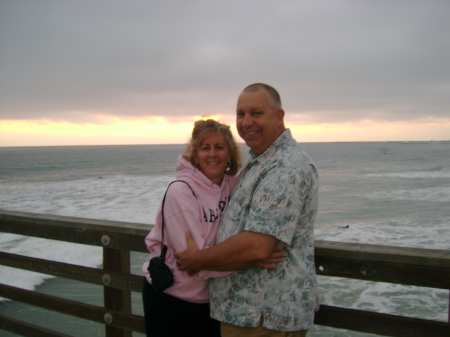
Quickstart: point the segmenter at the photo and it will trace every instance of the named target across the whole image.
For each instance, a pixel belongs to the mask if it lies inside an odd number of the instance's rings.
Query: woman
[[[164,243],[167,247],[166,263],[174,274],[174,284],[163,292],[157,292],[151,285],[151,279],[147,270],[148,262],[143,267],[145,278],[143,296],[146,330],[148,336],[220,336],[220,323],[209,317],[209,303],[208,278],[226,275],[228,273],[210,272],[202,272],[192,277],[178,269],[173,253],[187,248],[185,233],[189,231],[200,249],[206,248],[214,244],[221,216],[228,204],[237,173],[241,166],[240,152],[228,126],[210,119],[195,121],[191,139],[184,154],[179,156],[176,169],[176,179],[186,181],[189,186],[182,182],[174,182],[167,191],[164,208],[165,223],[164,232]],[[155,226],[145,240],[152,257],[161,255],[161,209],[159,209]]]

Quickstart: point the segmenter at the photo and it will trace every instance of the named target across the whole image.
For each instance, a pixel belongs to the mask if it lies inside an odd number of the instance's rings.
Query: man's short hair
[[[276,89],[271,86],[264,83],[255,83],[250,85],[249,85],[245,88],[244,88],[243,92],[255,92],[260,90],[261,89],[266,90],[266,92],[268,92],[270,99],[271,106],[276,110],[278,110],[282,109],[281,99],[279,94]]]

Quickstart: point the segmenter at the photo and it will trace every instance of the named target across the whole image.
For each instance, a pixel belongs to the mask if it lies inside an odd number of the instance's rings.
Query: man
[[[179,268],[192,275],[202,270],[238,270],[228,276],[210,280],[211,316],[221,322],[222,336],[306,336],[306,331],[312,326],[317,302],[317,288],[314,261],[313,223],[317,213],[318,199],[318,175],[314,165],[305,152],[301,150],[284,125],[284,113],[279,95],[275,89],[265,84],[257,83],[245,88],[240,95],[237,104],[236,126],[239,134],[250,148],[251,158],[236,184],[232,199],[221,221],[216,246],[199,251],[188,236],[188,249],[175,254]],[[286,256],[283,262],[279,263],[271,270],[253,267],[268,258],[277,245],[282,246]]]

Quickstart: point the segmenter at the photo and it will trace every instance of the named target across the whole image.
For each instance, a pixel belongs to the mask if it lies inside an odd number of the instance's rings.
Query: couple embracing
[[[229,127],[213,120],[196,121],[191,139],[184,154],[179,156],[177,164],[177,180],[184,181],[173,183],[167,191],[164,207],[164,244],[168,247],[166,261],[174,276],[174,284],[162,292],[155,290],[145,264],[143,268],[146,278],[144,283],[143,298],[147,336],[265,336],[302,337],[313,324],[314,314],[318,307],[317,283],[315,274],[313,225],[318,209],[318,175],[315,165],[292,137],[289,129],[284,127],[284,112],[278,92],[272,87],[262,83],[256,83],[246,87],[237,99],[236,126],[240,136],[250,148],[250,159],[242,171],[240,153]],[[152,257],[161,254],[162,213],[159,209],[155,226],[145,240]]]

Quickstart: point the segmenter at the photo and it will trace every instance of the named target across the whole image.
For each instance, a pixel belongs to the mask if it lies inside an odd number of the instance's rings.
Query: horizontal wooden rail
[[[11,318],[6,316],[0,315],[0,329],[6,330],[19,335],[30,337],[72,337],[72,336],[62,333],[57,332],[38,326]]]
[[[131,314],[131,291],[141,292],[143,280],[142,275],[131,275],[130,270],[130,251],[147,252],[144,239],[153,225],[130,223],[7,211],[0,210],[0,231],[22,235],[103,247],[103,269],[80,266],[2,252],[0,252],[0,264],[7,266],[104,286],[105,307],[100,307],[25,290],[0,284],[0,296],[25,303],[105,324],[107,337],[122,337],[131,336],[131,331],[143,332],[144,326],[143,317]],[[323,241],[316,240],[315,245],[317,275],[320,275],[446,289],[450,289],[450,251]],[[450,323],[440,322],[352,309],[321,305],[321,309],[316,313],[315,324],[388,336],[427,337],[450,336]],[[0,328],[28,336],[68,336],[10,318],[0,317]]]
[[[74,243],[112,248],[140,252],[148,252],[142,237],[147,235],[152,226],[148,225],[146,230],[141,230],[147,234],[124,233],[113,231],[114,227],[108,221],[108,225],[103,226],[92,226],[84,228],[75,227],[73,222],[67,222],[68,226],[64,227],[59,224],[56,226],[49,221],[46,223],[42,221],[35,222],[3,220],[0,215],[2,222],[2,230],[3,232],[35,237],[62,241]],[[124,223],[115,222],[118,228],[122,229],[121,225],[128,224]]]
[[[317,274],[327,276],[335,276],[339,277],[418,286],[445,289],[450,289],[450,251],[442,250],[411,248],[336,242],[315,241],[315,258]]]
[[[444,289],[450,289],[450,251],[362,244],[315,240],[316,270],[318,275],[330,276],[395,283]],[[65,217],[18,212],[0,211],[1,230],[5,232],[63,241],[141,252],[147,252],[143,239],[148,233],[152,225],[126,223],[122,222]]]
[[[324,305],[320,305],[320,309],[315,316],[315,324],[338,328],[394,337],[450,337],[450,326],[448,323],[400,316],[352,309]]]
[[[139,236],[147,235],[153,225],[137,223],[93,219],[73,217],[34,213],[4,210],[0,209],[0,219],[2,223],[10,220],[16,223],[30,223],[40,225],[51,225],[55,231],[57,227],[68,228],[77,228],[83,230],[91,230],[115,234],[135,234]],[[84,241],[84,239],[81,235],[77,240]]]
[[[145,333],[144,322],[144,318],[140,316],[108,309],[101,307],[75,301],[61,298],[50,295],[0,284],[0,296],[8,298],[12,300],[69,315],[108,325],[114,327],[123,328],[128,330]]]
[[[52,261],[13,254],[0,252],[0,264],[7,266],[64,278],[103,286],[107,285],[112,288],[137,292],[141,292],[143,285],[143,279],[142,275],[136,275],[110,271],[106,272],[105,270]]]

